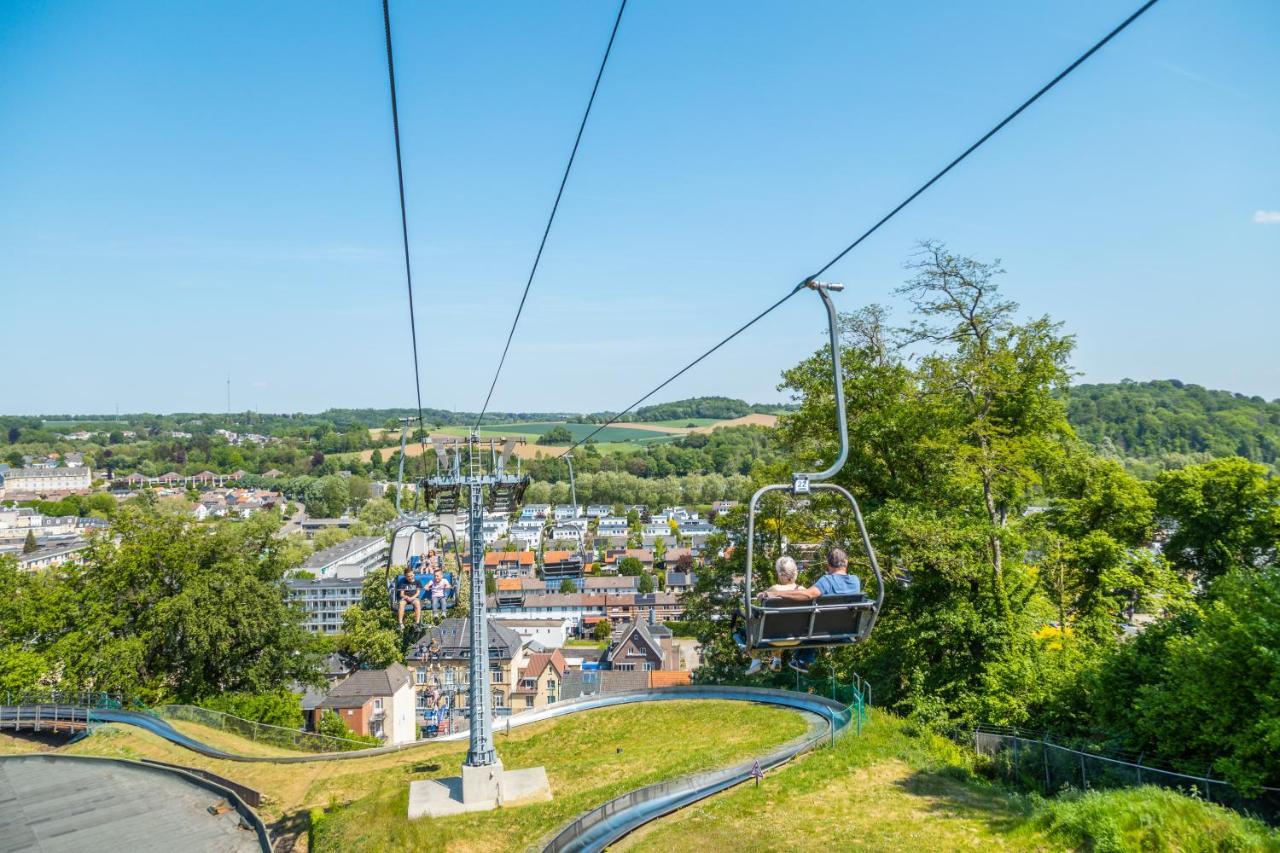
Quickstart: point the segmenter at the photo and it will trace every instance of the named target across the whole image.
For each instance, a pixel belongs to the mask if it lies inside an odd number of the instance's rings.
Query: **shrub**
[[[1259,851],[1280,849],[1280,834],[1261,823],[1216,805],[1166,789],[1144,786],[1121,790],[1095,791],[1043,801],[1033,823],[1053,840],[1073,848],[1105,853],[1166,850],[1191,851]]]

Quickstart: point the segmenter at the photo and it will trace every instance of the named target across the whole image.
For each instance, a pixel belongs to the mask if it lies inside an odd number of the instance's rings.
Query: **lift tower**
[[[489,670],[489,646],[485,575],[483,560],[483,523],[486,506],[510,510],[518,504],[529,478],[507,472],[506,467],[518,439],[507,439],[500,454],[493,438],[482,443],[477,430],[473,430],[467,439],[440,444],[434,442],[439,461],[436,474],[424,477],[420,487],[428,497],[439,496],[456,505],[464,492],[467,498],[468,544],[470,559],[470,598],[468,626],[470,653],[469,705],[470,725],[469,748],[463,768],[463,801],[503,800],[504,773],[494,745]]]

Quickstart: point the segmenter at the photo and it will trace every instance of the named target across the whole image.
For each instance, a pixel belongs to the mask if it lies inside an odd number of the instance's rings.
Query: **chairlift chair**
[[[398,611],[399,600],[395,590],[396,566],[410,566],[420,572],[427,553],[435,545],[443,567],[444,543],[444,532],[449,536],[459,569],[463,564],[456,534],[448,525],[419,519],[402,523],[395,528],[385,570],[385,580],[389,605],[393,611]],[[450,584],[446,599],[446,608],[456,607],[458,582],[453,572],[445,568],[444,575]],[[425,584],[420,598],[428,594]]]
[[[734,637],[744,651],[809,649],[846,646],[866,639],[872,631],[883,603],[884,591],[883,577],[857,501],[845,487],[826,481],[841,469],[848,456],[847,424],[836,311],[827,291],[844,289],[842,285],[826,284],[811,280],[805,285],[819,293],[827,313],[840,449],[836,461],[822,473],[794,473],[791,483],[765,485],[752,496],[748,509],[743,610],[746,620],[746,628]],[[864,594],[825,596],[807,600],[776,597],[758,601],[753,586],[756,517],[760,500],[764,495],[774,491],[786,492],[804,502],[815,491],[831,491],[848,501],[868,563],[876,578],[877,590],[875,599]]]
[[[521,503],[525,492],[530,482],[530,478],[526,476],[509,482],[500,482],[493,484],[490,488],[487,503],[487,509],[491,512],[497,512],[508,514],[514,511]]]

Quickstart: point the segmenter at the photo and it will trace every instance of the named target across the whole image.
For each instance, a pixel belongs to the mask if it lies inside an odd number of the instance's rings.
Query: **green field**
[[[556,427],[563,427],[570,432],[575,442],[583,439],[597,429],[598,425],[590,424],[555,422],[527,422],[485,426],[480,429],[481,436],[523,436],[532,441]],[[625,442],[649,442],[655,440],[669,440],[669,437],[652,431],[621,427],[609,426],[601,430],[594,438],[599,444]],[[464,436],[469,434],[469,428],[459,426],[441,428],[438,432],[448,434]]]

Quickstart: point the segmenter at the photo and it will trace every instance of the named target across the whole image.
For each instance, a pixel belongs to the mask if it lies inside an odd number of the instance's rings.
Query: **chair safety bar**
[[[803,604],[793,608],[771,608],[765,609],[754,601],[752,582],[753,576],[754,534],[756,512],[759,501],[766,493],[777,491],[792,491],[792,486],[785,484],[769,484],[756,491],[749,502],[744,593],[744,613],[775,612],[794,612],[805,609]],[[850,492],[838,484],[821,482],[809,484],[811,490],[833,491],[844,496],[850,503],[861,540],[877,582],[877,595],[874,605],[872,628],[882,605],[884,596],[884,580],[857,501]],[[846,610],[866,605],[859,603],[849,603],[823,606],[818,598],[809,606],[816,613],[823,609]]]

